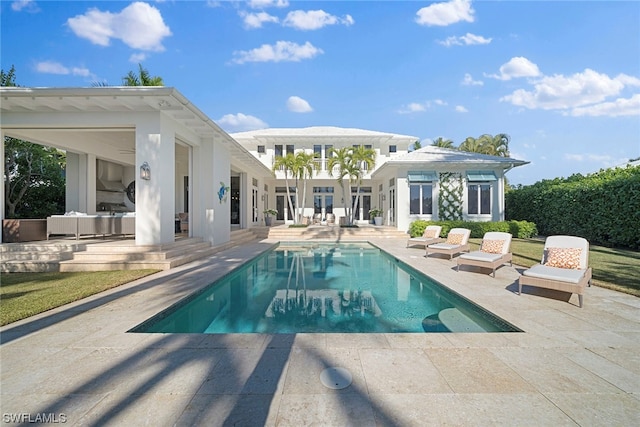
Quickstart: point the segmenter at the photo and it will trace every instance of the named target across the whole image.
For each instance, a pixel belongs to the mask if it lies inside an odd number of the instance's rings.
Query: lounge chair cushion
[[[564,248],[550,247],[546,249],[547,253],[546,260],[544,265],[550,267],[554,267],[566,269],[579,269],[581,262],[581,255],[582,249],[578,248]]]
[[[483,240],[482,242],[481,251],[486,253],[495,254],[502,254],[503,247],[505,242],[504,240]]]
[[[429,248],[442,249],[446,250],[453,249],[457,248],[461,246],[460,244],[449,244],[445,242],[443,243],[439,243],[433,244],[428,246]]]
[[[465,236],[464,234],[460,233],[449,233],[447,237],[446,244],[456,246],[461,244]]]
[[[558,281],[570,283],[579,283],[584,276],[586,270],[553,267],[545,265],[537,264],[522,273],[523,275],[542,279]]]
[[[504,254],[498,253],[491,253],[480,251],[473,251],[468,253],[460,255],[460,258],[465,259],[471,260],[488,262],[490,263],[498,260],[502,258]]]

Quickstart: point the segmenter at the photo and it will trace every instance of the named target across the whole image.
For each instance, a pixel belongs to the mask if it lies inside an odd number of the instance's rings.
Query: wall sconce
[[[265,196],[263,193],[261,196],[261,201],[264,201],[265,200]]]
[[[385,201],[386,199],[386,195],[383,194],[382,197],[382,201]]]
[[[149,164],[145,161],[140,167],[140,178],[143,180],[150,180],[150,168]]]

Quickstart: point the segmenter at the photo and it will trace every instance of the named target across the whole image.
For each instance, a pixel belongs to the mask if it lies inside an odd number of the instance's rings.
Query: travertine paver
[[[27,422],[39,414],[64,416],[67,425],[205,425],[334,426],[525,425],[581,426],[640,425],[640,299],[597,287],[587,289],[584,308],[580,309],[575,296],[530,289],[518,296],[516,282],[521,267],[504,267],[492,278],[487,271],[467,267],[456,273],[455,262],[434,256],[425,259],[423,248],[405,248],[406,240],[381,239],[374,244],[522,329],[522,333],[396,334],[352,334],[336,333],[285,335],[247,334],[211,335],[189,334],[133,334],[126,331],[268,248],[272,242],[255,243],[233,248],[179,268],[160,273],[0,329],[0,406],[4,423]],[[333,391],[320,384],[319,374],[326,366],[347,368],[354,378],[351,387]]]

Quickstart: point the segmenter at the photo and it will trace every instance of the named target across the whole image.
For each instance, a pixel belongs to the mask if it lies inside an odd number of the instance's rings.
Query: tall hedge
[[[466,228],[471,230],[470,238],[482,238],[486,232],[491,232],[495,231],[502,232],[508,232],[517,238],[529,238],[538,234],[535,223],[524,221],[511,221],[489,222],[464,221],[460,220],[436,221],[416,220],[410,224],[409,233],[411,237],[422,236],[427,226],[432,225],[438,225],[442,227],[440,236],[447,236],[449,232],[452,228]]]
[[[505,195],[505,204],[506,218],[510,220],[524,220],[534,222],[540,234],[544,236],[562,234],[581,236],[593,243],[609,246],[626,247],[634,249],[640,249],[640,166],[608,169],[584,176],[579,174],[566,178],[559,178],[552,180],[543,180],[532,185],[510,190]]]

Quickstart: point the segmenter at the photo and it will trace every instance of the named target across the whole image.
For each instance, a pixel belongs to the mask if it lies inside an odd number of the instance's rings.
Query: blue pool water
[[[368,243],[350,243],[282,242],[278,247],[245,264],[241,268],[183,300],[134,328],[132,332],[179,333],[304,333],[323,332],[383,333],[396,332],[514,332],[518,329],[455,293]]]

